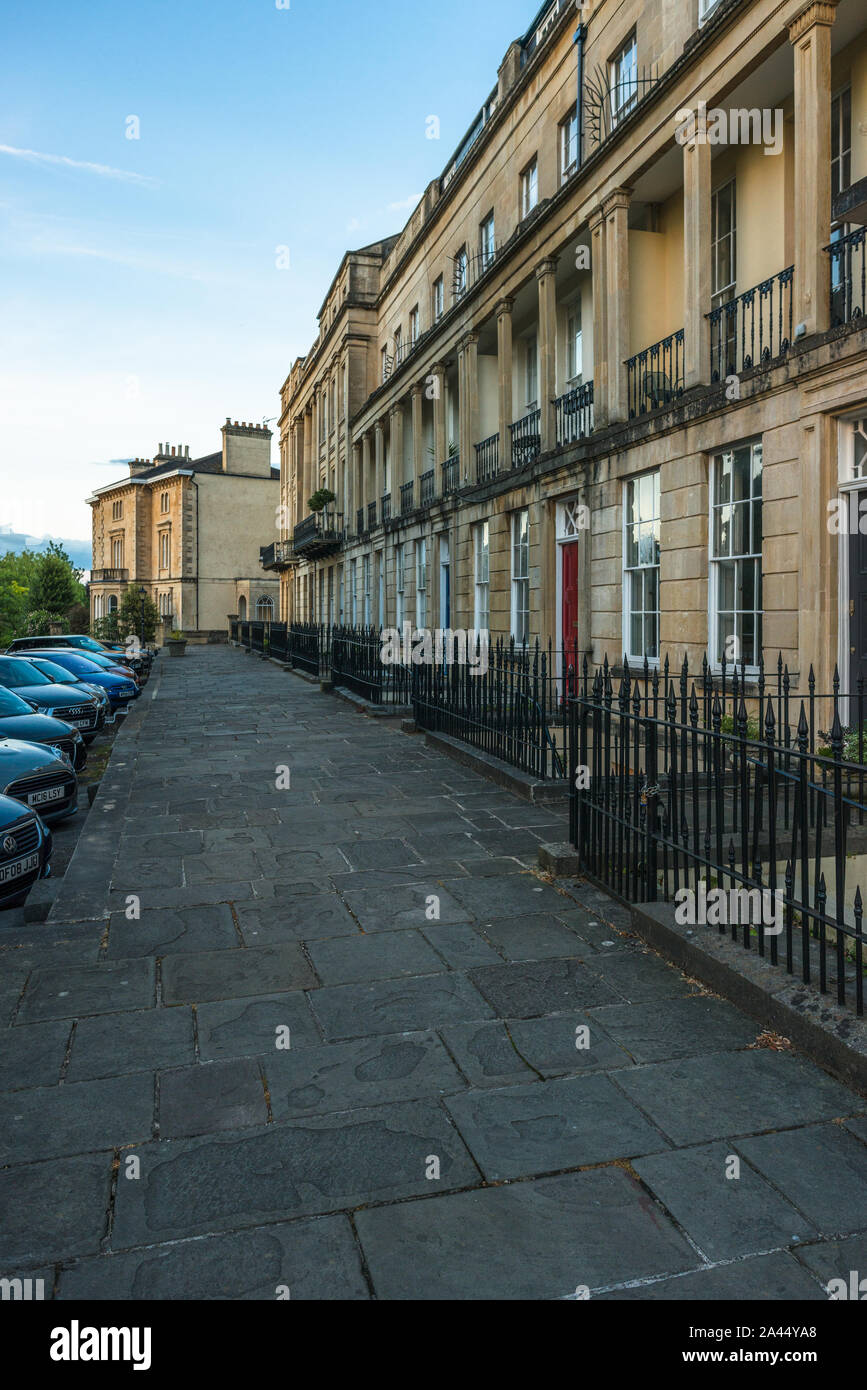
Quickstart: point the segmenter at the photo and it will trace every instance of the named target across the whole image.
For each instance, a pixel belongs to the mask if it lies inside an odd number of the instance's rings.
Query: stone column
[[[554,402],[556,387],[556,258],[548,258],[536,267],[538,290],[538,381],[540,412],[541,449],[544,454],[556,447],[556,416]]]
[[[831,135],[830,118],[831,96],[831,26],[835,20],[837,0],[812,0],[799,13],[788,28],[794,51],[795,166],[795,270],[794,274],[795,324],[805,323],[808,335],[826,331],[830,325],[830,278],[829,259],[824,249],[830,242],[831,204]]]
[[[608,304],[607,308],[608,348],[608,398],[610,423],[628,419],[628,377],[626,360],[630,353],[629,285],[629,247],[628,218],[630,191],[626,189],[616,189],[605,199],[604,208],[607,234],[606,259]]]
[[[401,484],[405,481],[404,474],[404,414],[402,401],[391,407],[390,417],[391,477],[392,511],[395,515],[399,508],[399,496]],[[385,486],[384,491],[389,490]]]
[[[711,150],[706,138],[706,122],[703,118],[702,127],[696,131],[698,138],[684,145],[684,309],[685,316],[684,383],[686,388],[709,383],[711,370],[709,325],[706,316],[711,307],[712,266],[711,259]]]
[[[314,469],[314,441],[315,425],[313,408],[311,404],[305,411],[304,424],[304,455],[301,485],[301,495],[299,499],[299,522],[306,518],[309,512],[308,501],[314,490],[311,485]]]
[[[464,480],[476,479],[475,446],[479,439],[478,332],[469,332],[463,341],[461,354],[462,372],[460,378],[461,400],[460,404],[461,426],[461,473]]]
[[[368,501],[371,500],[370,496],[372,467],[371,458],[371,433],[368,429],[362,436],[361,484],[357,504],[364,512],[362,529],[366,528],[366,510]]]
[[[443,364],[435,364],[431,369],[430,375],[433,380],[434,449],[435,455],[434,467],[436,471],[435,486],[438,494],[441,487],[441,465],[446,462],[448,445],[446,426],[446,370]]]
[[[598,207],[592,214],[589,220],[591,244],[591,264],[593,291],[594,415],[596,429],[600,429],[608,425],[609,413],[608,388],[608,328],[607,249],[606,225],[602,208]]]
[[[507,471],[512,467],[510,425],[514,421],[513,407],[513,333],[512,312],[514,300],[507,296],[496,306],[498,342],[498,408],[500,469]]]
[[[370,500],[375,501],[377,508],[377,517],[381,518],[381,500],[385,490],[385,449],[384,422],[380,419],[375,422],[375,463],[374,496]]]
[[[413,464],[414,485],[415,489],[414,498],[415,505],[419,506],[421,502],[421,479],[425,470],[423,415],[423,404],[424,398],[422,385],[418,384],[413,387],[411,395],[412,407]]]

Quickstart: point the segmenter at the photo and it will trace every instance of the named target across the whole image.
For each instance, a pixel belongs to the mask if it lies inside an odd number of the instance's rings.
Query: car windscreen
[[[0,657],[0,685],[11,687],[36,686],[54,684],[28,661],[11,657]]]
[[[59,684],[70,683],[77,683],[81,678],[55,662],[36,657],[30,659],[31,663],[51,681]]]
[[[11,691],[0,687],[0,717],[25,715],[33,713],[30,705]]]
[[[67,672],[72,672],[79,675],[83,675],[88,672],[92,674],[101,669],[97,663],[76,653],[63,651],[51,654],[50,662],[60,668],[65,668]]]

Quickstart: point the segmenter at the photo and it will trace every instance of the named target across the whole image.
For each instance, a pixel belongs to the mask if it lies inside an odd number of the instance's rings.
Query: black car
[[[98,725],[100,706],[95,696],[77,691],[68,685],[55,683],[24,658],[0,656],[0,686],[13,691],[35,706],[41,713],[61,719],[83,733],[95,732]]]
[[[87,751],[80,733],[61,720],[35,712],[27,701],[10,690],[0,687],[0,738],[43,745],[66,753],[76,772],[85,766],[87,758]]]
[[[113,722],[113,713],[112,704],[105,688],[82,675],[76,674],[53,661],[31,653],[26,660],[50,680],[58,684],[66,685],[86,695],[95,697],[100,708],[95,729],[90,731],[85,730],[82,735],[86,744],[91,743],[107,722]]]
[[[72,815],[78,810],[78,787],[75,773],[69,760],[65,755],[34,744],[7,738],[0,740],[0,794],[20,802],[28,809],[36,812],[46,821],[59,820]]]
[[[136,671],[149,672],[153,659],[152,654],[145,648],[141,648],[137,654],[131,654],[120,644],[109,644],[82,634],[67,634],[50,636],[38,636],[15,639],[7,649],[7,654],[20,654],[30,650],[46,650],[54,647],[81,651],[85,655],[89,653],[111,657],[118,664],[127,666]]]
[[[0,794],[0,910],[15,907],[23,903],[35,881],[50,876],[50,860],[52,845],[52,835],[36,812],[27,809],[18,801]]]

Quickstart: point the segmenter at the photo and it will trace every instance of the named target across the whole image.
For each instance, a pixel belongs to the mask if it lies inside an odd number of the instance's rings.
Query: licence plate
[[[89,729],[91,722],[89,719],[77,719],[68,721],[72,726],[79,729]]]
[[[63,799],[66,795],[66,790],[63,786],[32,792],[28,794],[27,801],[30,806],[34,806]]]
[[[0,867],[0,885],[22,877],[35,869],[39,867],[39,854],[35,853],[24,858],[13,861]]]

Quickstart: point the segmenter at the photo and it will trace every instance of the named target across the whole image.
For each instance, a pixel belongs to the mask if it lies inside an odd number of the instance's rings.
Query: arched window
[[[269,597],[260,597],[256,601],[256,620],[270,622],[273,620],[273,600]]]
[[[109,596],[108,603],[108,610],[109,614],[117,612],[119,605],[117,596],[113,594]]]
[[[242,595],[239,600],[239,611],[238,615],[240,621],[245,622],[247,619],[247,602],[246,597]]]

